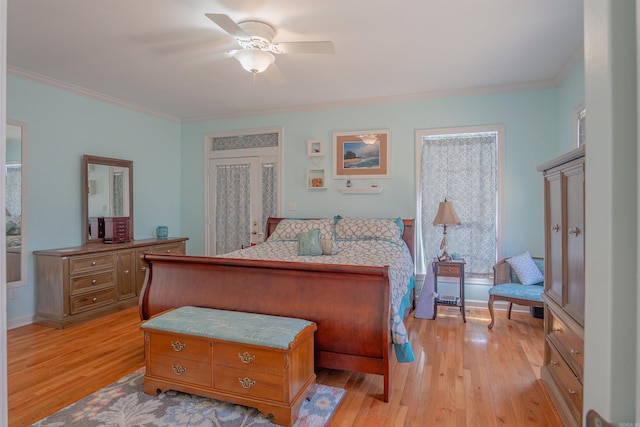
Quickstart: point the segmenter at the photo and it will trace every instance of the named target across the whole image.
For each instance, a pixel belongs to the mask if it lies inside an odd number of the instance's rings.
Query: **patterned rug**
[[[268,418],[255,409],[188,394],[172,391],[153,396],[143,393],[144,367],[106,387],[33,424],[39,427],[86,426],[130,427],[137,426],[242,427],[259,426],[263,427],[276,426]],[[294,427],[325,427],[345,394],[345,390],[318,384],[316,392],[310,401],[304,402]]]

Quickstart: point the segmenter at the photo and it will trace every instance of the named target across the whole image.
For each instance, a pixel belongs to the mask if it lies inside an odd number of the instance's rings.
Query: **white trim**
[[[280,216],[283,209],[282,204],[282,198],[283,186],[282,181],[283,157],[283,131],[282,127],[257,128],[256,129],[220,132],[210,132],[205,134],[204,141],[204,222],[205,228],[204,233],[205,255],[210,257],[211,229],[211,223],[210,200],[209,196],[210,192],[210,160],[214,158],[227,158],[253,156],[266,157],[275,155],[278,166],[276,170],[277,174],[276,178],[277,182],[277,199],[276,203],[277,211],[277,215]],[[213,138],[264,134],[277,133],[278,137],[278,147],[229,150],[213,151],[211,145]]]
[[[195,123],[213,120],[251,117],[255,116],[303,112],[344,108],[350,108],[377,105],[410,102],[435,99],[444,99],[475,96],[547,89],[558,87],[558,83],[553,79],[516,84],[449,90],[404,94],[381,97],[376,97],[360,99],[348,99],[330,102],[288,106],[288,107],[246,111],[188,118],[182,119],[181,123]]]
[[[583,99],[580,103],[575,106],[572,112],[572,138],[574,148],[579,148],[578,141],[578,129],[580,114],[582,111],[586,109],[585,101]]]
[[[181,122],[180,118],[156,111],[146,107],[127,101],[66,82],[55,79],[13,66],[8,66],[7,69],[8,74],[24,78],[56,88],[81,95],[132,110],[178,123]]]
[[[6,277],[3,273],[0,278],[0,426],[4,426],[8,425],[8,416],[7,353],[7,300]],[[6,160],[6,87],[7,19],[7,0],[0,0],[0,163],[3,164]],[[3,220],[0,226],[0,271],[6,271],[6,239],[5,235],[6,225]],[[4,174],[2,174],[0,189],[0,211],[5,207],[5,197]]]
[[[441,128],[419,129],[415,131],[415,185],[416,191],[415,195],[416,205],[416,259],[415,268],[417,273],[424,273],[425,269],[424,257],[422,249],[421,224],[421,208],[418,202],[421,191],[420,174],[422,158],[422,140],[424,136],[447,134],[480,133],[483,132],[497,132],[497,158],[498,200],[496,228],[496,255],[498,260],[504,257],[504,240],[503,236],[504,210],[504,148],[505,144],[504,140],[505,130],[503,124],[492,124],[490,125],[466,126]]]
[[[34,323],[34,316],[32,315],[27,315],[29,316],[25,316],[17,318],[9,319],[7,322],[7,328],[8,330],[13,329],[24,326]]]

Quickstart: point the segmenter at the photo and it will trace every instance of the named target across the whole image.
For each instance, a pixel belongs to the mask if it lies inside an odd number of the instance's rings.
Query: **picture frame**
[[[356,131],[333,133],[333,179],[376,178],[390,178],[389,168],[390,160],[390,132],[386,130],[368,130],[366,131]]]
[[[586,110],[584,101],[574,108],[573,115],[573,138],[575,147],[580,147],[586,144]]]
[[[308,153],[307,153],[309,157],[319,157],[324,156],[324,147],[323,140],[321,139],[308,139],[307,142],[308,149]]]

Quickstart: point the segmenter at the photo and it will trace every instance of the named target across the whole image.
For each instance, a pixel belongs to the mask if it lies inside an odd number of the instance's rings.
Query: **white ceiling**
[[[339,105],[358,105],[374,102],[555,86],[570,67],[583,57],[583,7],[582,0],[267,0],[8,0],[8,39],[7,60],[9,73],[53,83],[172,119],[188,121],[210,118],[239,116],[261,112],[287,111]],[[275,61],[287,81],[274,87],[262,74],[255,78],[224,52],[234,47],[234,39],[205,17],[205,13],[225,13],[237,22],[250,19],[261,20],[277,27],[274,42],[332,40],[336,54],[279,54]]]

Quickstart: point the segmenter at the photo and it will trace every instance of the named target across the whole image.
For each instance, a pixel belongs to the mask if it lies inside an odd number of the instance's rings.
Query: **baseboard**
[[[29,316],[25,316],[17,318],[9,319],[7,321],[7,328],[8,330],[31,324],[34,322],[33,316]]]

